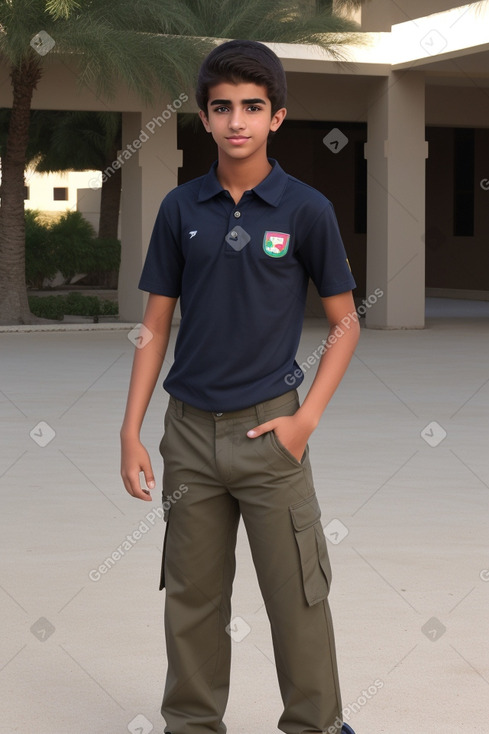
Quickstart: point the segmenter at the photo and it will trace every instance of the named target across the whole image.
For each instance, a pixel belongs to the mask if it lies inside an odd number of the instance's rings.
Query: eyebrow
[[[250,99],[245,99],[241,101],[241,104],[266,104],[265,100],[258,98],[252,98]],[[211,106],[215,106],[224,105],[229,106],[232,104],[231,100],[222,99],[218,99],[211,102],[210,103]]]

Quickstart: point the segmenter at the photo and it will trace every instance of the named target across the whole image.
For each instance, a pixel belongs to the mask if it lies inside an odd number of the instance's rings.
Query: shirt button
[[[240,211],[236,211],[234,212],[234,216],[236,219],[240,218],[241,214],[241,212]]]
[[[230,238],[234,240],[236,240],[238,239],[238,235],[236,231],[233,230],[230,234]]]

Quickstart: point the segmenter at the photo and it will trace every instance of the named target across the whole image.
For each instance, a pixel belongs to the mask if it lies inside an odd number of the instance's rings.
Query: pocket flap
[[[306,602],[310,607],[328,596],[331,572],[327,551],[326,542],[320,521],[321,513],[317,498],[315,494],[298,503],[289,507],[293,525],[297,547],[299,552],[304,592]]]
[[[290,506],[289,508],[295,530],[300,531],[312,526],[320,519],[321,512],[317,497],[315,494],[295,505]]]

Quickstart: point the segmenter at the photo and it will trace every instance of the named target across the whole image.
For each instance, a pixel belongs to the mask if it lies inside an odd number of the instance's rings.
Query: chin
[[[231,148],[225,147],[227,148],[221,148],[224,154],[231,158],[237,159],[241,159],[246,158],[252,155],[256,151],[252,150],[248,150],[241,148],[237,149],[235,148]]]

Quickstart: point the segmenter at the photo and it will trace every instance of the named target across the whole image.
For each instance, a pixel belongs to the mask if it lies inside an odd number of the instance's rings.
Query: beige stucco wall
[[[310,74],[291,72],[288,76],[288,95],[287,106],[289,119],[316,120],[341,120],[354,122],[366,121],[371,91],[375,88],[377,77],[363,76],[360,82],[357,74],[337,76]]]
[[[42,77],[33,96],[32,109],[44,109],[97,110],[106,111],[110,109],[139,109],[141,104],[137,97],[128,90],[121,89],[110,103],[98,97],[95,92],[86,87],[80,86],[77,82],[78,74],[68,56],[61,55],[50,59],[50,63],[45,64]],[[0,64],[0,107],[12,107],[12,96],[8,65]]]

